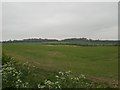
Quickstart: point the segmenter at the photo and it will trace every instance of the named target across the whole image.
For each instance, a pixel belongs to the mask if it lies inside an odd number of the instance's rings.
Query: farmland
[[[28,62],[32,65],[33,65],[40,68],[44,74],[43,70],[44,71],[54,72],[61,71],[66,71],[70,70],[74,73],[77,74],[81,74],[81,73],[92,79],[98,82],[116,83],[118,78],[118,47],[116,46],[83,46],[65,45],[53,45],[37,43],[6,43],[5,45],[4,43],[2,48],[4,53],[12,57],[19,62],[23,63]],[[46,77],[49,75],[45,74],[48,72],[45,72],[44,77]]]

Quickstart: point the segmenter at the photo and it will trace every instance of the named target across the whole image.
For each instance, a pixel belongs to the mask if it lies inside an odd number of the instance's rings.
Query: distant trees
[[[53,44],[58,45],[56,44],[63,45],[75,45],[80,46],[85,45],[83,46],[88,45],[93,45],[91,46],[96,45],[120,45],[119,42],[120,41],[115,40],[117,41],[113,40],[115,41],[111,40],[95,40],[84,38],[70,38],[61,40],[53,39],[47,39],[37,38],[33,38],[31,39],[27,39],[19,40],[15,40],[3,41],[3,43],[34,43],[32,42],[44,43]]]
[[[44,39],[38,38],[40,39],[34,38],[30,39],[26,39],[20,40],[16,40],[10,41],[12,40],[7,41],[3,41],[3,43],[11,43],[24,42],[57,42],[59,40],[53,39]]]

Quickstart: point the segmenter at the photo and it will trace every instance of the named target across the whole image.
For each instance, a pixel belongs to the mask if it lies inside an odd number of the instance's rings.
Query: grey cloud
[[[118,10],[117,3],[94,3],[96,2],[84,3],[81,2],[77,3],[52,3],[54,2],[49,3],[37,2],[39,3],[27,2],[23,2],[15,3],[5,2],[7,3],[3,3],[3,40],[15,39],[30,38],[34,37],[43,38],[54,38],[61,39],[71,37],[85,37],[95,39],[118,39],[117,33],[118,31],[117,25],[118,15]]]

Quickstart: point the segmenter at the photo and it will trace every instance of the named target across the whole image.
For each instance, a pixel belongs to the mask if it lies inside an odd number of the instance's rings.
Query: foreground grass
[[[3,60],[2,71],[2,75],[3,89],[6,88],[40,88],[55,89],[70,88],[117,88],[118,86],[117,84],[113,85],[112,86],[105,83],[97,83],[92,81],[87,78],[86,77],[85,75],[81,74],[80,75],[72,74],[71,71],[59,72],[55,72],[43,71],[43,70],[39,68],[29,64],[30,63],[22,63],[24,64],[15,61],[14,58],[7,56],[4,53],[2,59]],[[47,74],[47,76],[42,75],[44,74]]]
[[[95,81],[97,80],[99,82],[106,82],[112,84],[117,83],[118,75],[118,47],[116,46],[89,46],[85,47],[81,46],[67,46],[61,45],[63,46],[56,45],[58,46],[50,45],[42,45],[38,43],[17,43],[13,44],[3,44],[3,51],[7,54],[13,57],[17,60],[22,63],[29,62],[30,64],[40,68],[42,71],[43,69],[43,74],[41,76],[43,75],[47,76],[44,73],[48,72],[46,71],[53,72],[64,71],[71,70],[74,72],[72,73],[78,74],[82,73],[89,77],[90,78]],[[51,75],[50,73],[49,75]]]

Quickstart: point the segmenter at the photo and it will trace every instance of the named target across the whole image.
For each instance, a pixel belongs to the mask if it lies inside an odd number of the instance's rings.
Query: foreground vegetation
[[[20,83],[20,87],[26,85],[26,87],[33,87],[37,88],[44,87],[49,87],[45,85],[47,81],[52,84],[52,87],[56,87],[55,86],[53,83],[57,82],[57,78],[55,77],[56,75],[59,76],[59,72],[61,71],[64,73],[69,70],[73,72],[69,75],[72,78],[80,77],[82,73],[85,77],[87,77],[84,82],[90,83],[89,87],[87,88],[92,87],[117,87],[118,83],[118,47],[116,46],[84,46],[64,45],[58,45],[36,43],[4,43],[3,46],[3,52],[7,54],[9,56],[13,57],[16,61],[12,64],[15,69],[14,73],[16,70],[19,74],[19,71],[23,73],[21,74],[20,72],[20,77],[23,84],[21,85]],[[65,87],[71,87],[75,86],[76,87],[80,87],[81,79],[78,86],[76,86],[71,83],[70,79],[68,83],[73,85],[66,85]],[[9,85],[11,83],[9,82],[7,84],[3,84],[3,85],[9,86],[16,85],[16,84]],[[11,65],[10,61],[8,64],[6,62],[3,66],[3,68],[5,64],[7,68],[10,62],[10,66]],[[92,82],[93,83],[95,83],[91,86],[90,86]],[[60,86],[63,87],[62,84],[61,82]],[[86,85],[82,87],[87,87],[87,85]],[[12,79],[6,81],[13,81],[11,80]]]
[[[3,78],[2,80],[3,84],[3,88],[45,88],[54,89],[71,88],[117,88],[118,86],[117,84],[112,86],[107,85],[109,84],[103,83],[97,83],[90,80],[84,75],[83,74],[77,75],[76,75],[72,73],[70,72],[72,71],[61,72],[51,73],[53,74],[50,78],[49,76],[45,77],[45,79],[42,77],[40,73],[42,72],[41,69],[29,64],[30,63],[25,63],[23,64],[15,61],[14,58],[8,56],[7,57],[4,53],[2,59],[3,57],[2,74]],[[47,74],[49,73],[51,72],[47,72]],[[41,77],[38,77],[39,76]],[[34,78],[31,78],[32,77]]]

